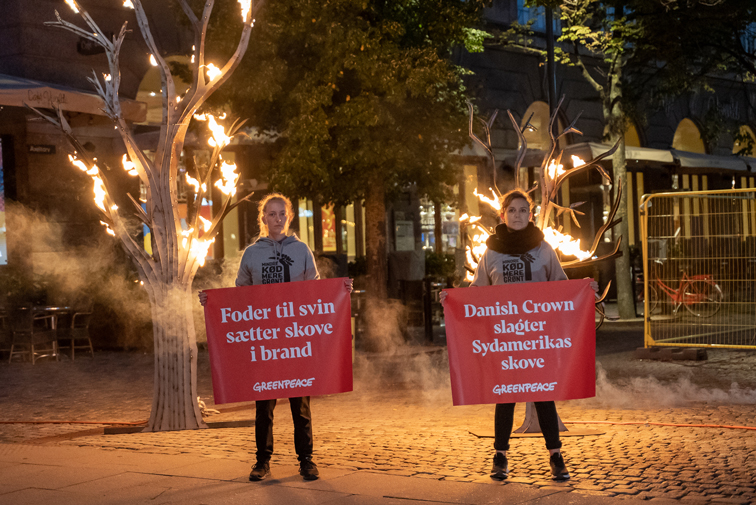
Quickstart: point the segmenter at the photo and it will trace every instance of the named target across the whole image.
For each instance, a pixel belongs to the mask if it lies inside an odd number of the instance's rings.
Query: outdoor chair
[[[89,332],[89,326],[92,315],[91,309],[86,309],[58,316],[57,335],[59,350],[70,349],[70,356],[73,362],[75,358],[75,350],[80,349],[88,350],[94,358],[93,347]]]
[[[54,357],[58,361],[56,331],[53,327],[54,317],[49,315],[35,315],[32,305],[15,307],[9,313],[12,335],[10,350],[9,363],[13,360],[14,356],[29,356],[33,365],[40,357]]]

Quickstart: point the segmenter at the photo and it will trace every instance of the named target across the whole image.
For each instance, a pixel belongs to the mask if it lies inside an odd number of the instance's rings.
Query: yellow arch
[[[706,148],[699,129],[692,120],[685,118],[679,124],[675,132],[672,144],[672,148],[684,151],[706,154]]]

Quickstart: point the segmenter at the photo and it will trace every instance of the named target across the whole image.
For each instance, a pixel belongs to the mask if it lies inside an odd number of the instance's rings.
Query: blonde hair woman
[[[260,234],[255,242],[245,249],[237,274],[235,286],[242,286],[313,280],[320,279],[313,254],[308,245],[289,232],[289,227],[294,217],[292,202],[281,193],[270,193],[258,205],[258,222],[260,226]],[[300,474],[306,480],[316,480],[319,476],[318,468],[312,460],[313,441],[310,400],[309,396],[288,399],[294,425],[294,436],[295,448],[300,464]],[[252,481],[261,481],[270,475],[270,460],[273,453],[273,414],[277,399],[256,401],[255,439],[256,443],[256,461],[248,478]],[[204,305],[207,298],[206,293],[200,292],[200,302]],[[352,282],[348,278],[345,282],[345,288],[351,292]]]

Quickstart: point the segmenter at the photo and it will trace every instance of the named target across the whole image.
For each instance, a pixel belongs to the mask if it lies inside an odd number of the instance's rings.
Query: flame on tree
[[[177,93],[174,79],[153,38],[145,12],[139,0],[126,0],[123,5],[134,9],[139,28],[151,54],[150,59],[161,74],[163,109],[158,145],[152,159],[140,150],[122,113],[118,92],[120,81],[119,53],[128,28],[125,22],[118,34],[109,39],[85,10],[74,0],[65,1],[85,21],[86,29],[62,19],[56,10],[57,21],[44,23],[65,29],[102,47],[107,57],[109,71],[99,76],[95,73],[89,80],[104,103],[103,112],[112,120],[126,147],[122,167],[131,175],[139,178],[146,190],[145,208],[129,194],[132,205],[128,214],[134,214],[151,230],[152,250],[148,253],[132,236],[127,213],[115,204],[112,187],[94,159],[87,155],[60,109],[53,115],[34,110],[61,129],[76,150],[70,161],[93,178],[95,203],[101,212],[101,221],[110,234],[118,238],[133,261],[151,302],[155,356],[155,387],[151,415],[145,431],[204,428],[196,390],[197,347],[192,314],[191,284],[199,267],[203,265],[209,248],[225,215],[244,199],[231,204],[239,177],[233,165],[222,160],[221,152],[242,125],[234,121],[227,134],[213,116],[196,114],[206,99],[226,81],[245,53],[256,13],[262,5],[263,1],[239,0],[243,29],[236,50],[221,68],[205,60],[204,43],[214,0],[207,0],[199,18],[185,0],[177,0],[193,27],[192,83],[183,96]],[[179,163],[189,125],[193,118],[207,122],[211,132],[208,142],[212,150],[210,164],[186,176],[192,194],[188,199],[187,228],[183,229],[179,215],[177,183]],[[199,216],[199,209],[213,179],[224,196],[220,211],[211,222]],[[219,176],[212,176],[216,168]]]
[[[585,202],[578,202],[567,207],[557,204],[557,197],[563,183],[569,178],[592,168],[597,169],[606,180],[612,180],[599,162],[617,151],[618,144],[587,163],[576,156],[572,157],[572,169],[565,170],[562,163],[563,151],[556,152],[559,140],[570,133],[583,134],[574,127],[580,115],[558,135],[554,134],[554,126],[563,97],[550,117],[549,125],[550,147],[540,166],[538,182],[531,189],[523,188],[530,193],[540,188],[541,202],[536,215],[536,226],[543,231],[545,240],[560,253],[562,267],[566,269],[581,267],[614,257],[619,253],[622,237],[617,238],[613,251],[598,258],[595,253],[604,234],[620,222],[614,218],[621,200],[622,189],[621,184],[617,186],[617,193],[608,216],[593,238],[593,242],[587,251],[581,248],[579,240],[562,233],[562,227],[557,225],[556,218],[566,213],[579,228],[577,214],[584,215],[576,209]],[[487,121],[475,116],[472,104],[468,101],[469,117],[469,136],[484,149],[489,157],[493,178],[492,199],[475,191],[476,196],[499,214],[501,194],[496,181],[495,158],[491,141],[490,131],[498,111],[494,111]],[[463,242],[465,246],[467,276],[470,281],[480,257],[486,250],[486,239],[495,232],[481,223],[481,216],[460,216]],[[527,142],[524,134],[525,128],[534,128],[529,121],[521,128],[511,113],[507,111],[520,142],[514,169],[516,187],[521,188],[519,177],[520,169],[527,150]],[[485,134],[485,141],[474,134],[474,120],[479,122]],[[597,302],[603,301],[609,289],[608,284]]]

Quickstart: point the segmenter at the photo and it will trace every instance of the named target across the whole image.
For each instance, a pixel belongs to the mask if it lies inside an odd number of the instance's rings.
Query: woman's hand
[[[442,290],[439,295],[439,300],[443,307],[445,308],[445,300],[448,295],[448,293],[446,290]]]
[[[350,278],[345,278],[344,281],[344,285],[347,291],[347,292],[352,293],[353,291],[353,280]]]
[[[589,277],[584,278],[587,279],[591,279],[590,286],[594,291],[594,292],[598,293],[599,289],[599,285],[598,282]]]
[[[202,291],[201,290],[198,294],[200,303],[202,306],[205,306],[207,299],[208,296],[206,292]]]

